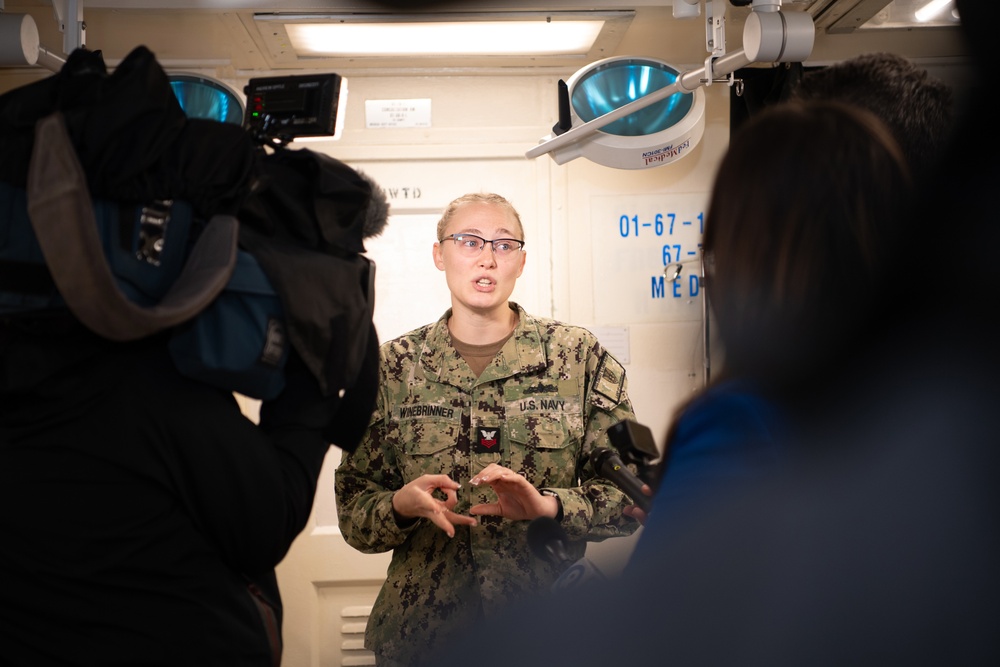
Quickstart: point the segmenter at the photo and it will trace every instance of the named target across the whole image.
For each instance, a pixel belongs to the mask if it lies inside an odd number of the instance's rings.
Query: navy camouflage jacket
[[[640,524],[621,513],[631,501],[613,485],[597,477],[588,457],[593,447],[611,447],[605,430],[621,420],[634,419],[623,366],[586,329],[532,316],[514,303],[520,319],[510,339],[477,379],[452,345],[447,323],[450,310],[439,320],[382,345],[379,395],[366,437],[353,454],[346,454],[336,472],[336,498],[341,532],[350,545],[368,554],[394,550],[385,582],[369,619],[365,644],[385,660],[409,665],[445,640],[452,632],[520,597],[547,591],[560,574],[556,566],[532,554],[525,537],[529,522],[482,516],[477,527],[458,526],[453,539],[425,518],[401,527],[395,520],[391,502],[394,491],[423,474],[446,474],[461,484],[455,512],[466,514],[472,505],[497,500],[490,486],[472,487],[468,480],[493,461],[525,476],[536,488],[556,491],[563,508],[562,526],[570,539],[569,558],[583,558],[586,542],[632,534]]]

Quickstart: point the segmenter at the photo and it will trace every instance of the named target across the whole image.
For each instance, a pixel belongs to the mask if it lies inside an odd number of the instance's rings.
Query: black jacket
[[[317,480],[328,445],[320,434],[330,417],[328,401],[321,398],[316,381],[293,356],[285,392],[262,407],[260,427],[243,417],[232,395],[183,378],[174,369],[161,338],[132,344],[106,343],[64,316],[52,321],[0,321],[0,603],[0,663],[18,665],[274,665],[267,625],[249,591],[249,584],[269,595],[280,616],[273,570],[309,517]]]

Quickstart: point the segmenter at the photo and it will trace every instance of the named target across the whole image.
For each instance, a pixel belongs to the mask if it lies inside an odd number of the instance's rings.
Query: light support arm
[[[63,33],[63,51],[65,55],[69,55],[78,48],[84,47],[86,43],[86,27],[83,17],[83,8],[84,0],[52,0],[55,15],[60,29]]]
[[[706,50],[710,53],[710,57],[718,57],[726,53],[725,19],[726,0],[706,0]]]
[[[0,0],[0,67],[10,67],[31,66],[37,62],[39,53],[39,37],[36,24],[30,14],[10,14],[4,13],[4,3]]]
[[[673,0],[672,9],[672,14],[675,19],[680,18],[688,18],[700,16],[700,0]]]
[[[54,73],[59,72],[66,62],[66,58],[50,51],[45,48],[40,46],[36,64]]]

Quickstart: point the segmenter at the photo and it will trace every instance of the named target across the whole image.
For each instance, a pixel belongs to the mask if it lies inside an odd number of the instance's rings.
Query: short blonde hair
[[[437,225],[437,239],[441,241],[448,224],[458,209],[466,204],[479,203],[498,206],[506,210],[509,216],[517,225],[521,240],[524,240],[524,229],[518,212],[508,200],[502,196],[494,193],[469,193],[452,200],[445,209]]]

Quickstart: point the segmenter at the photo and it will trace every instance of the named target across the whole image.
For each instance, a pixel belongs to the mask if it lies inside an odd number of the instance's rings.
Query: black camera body
[[[266,142],[285,144],[297,137],[338,137],[343,121],[342,109],[346,102],[346,79],[335,73],[257,78],[250,79],[244,91],[248,98],[243,127],[262,143]]]

